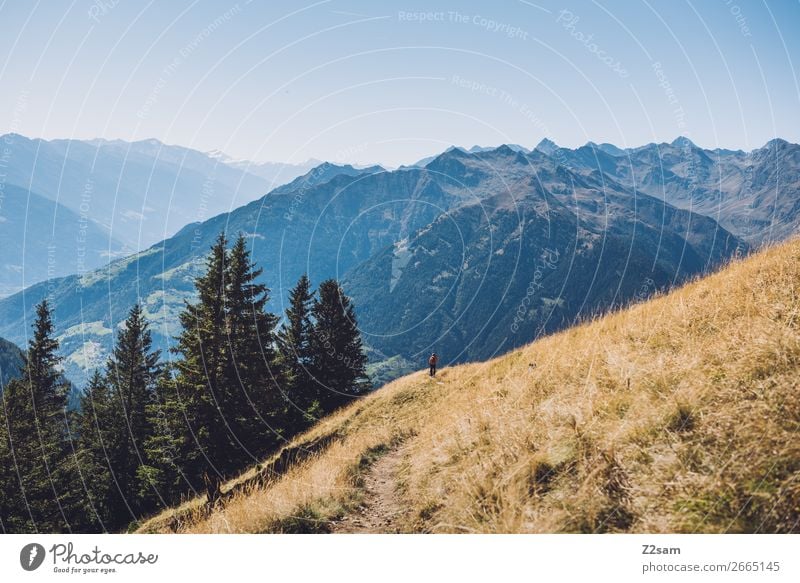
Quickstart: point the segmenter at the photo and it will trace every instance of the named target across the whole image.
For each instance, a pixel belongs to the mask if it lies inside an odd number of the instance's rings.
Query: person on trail
[[[428,362],[430,369],[429,373],[431,377],[435,377],[438,360],[438,356],[434,351],[429,358]]]

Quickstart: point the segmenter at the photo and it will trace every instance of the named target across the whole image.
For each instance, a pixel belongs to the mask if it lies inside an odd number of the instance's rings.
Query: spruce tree
[[[200,489],[202,472],[209,471],[225,474],[236,468],[240,446],[222,411],[227,391],[225,376],[228,370],[225,327],[226,323],[225,310],[226,267],[229,259],[226,236],[222,232],[216,240],[206,261],[206,272],[194,280],[199,299],[194,303],[187,303],[179,317],[182,325],[182,331],[173,350],[178,356],[175,363],[175,409],[184,419],[183,427],[176,429],[181,437],[176,440],[182,445],[179,454],[181,467],[192,487]]]
[[[311,319],[311,312],[314,296],[309,278],[304,273],[290,292],[289,305],[285,312],[286,318],[277,336],[281,360],[285,368],[286,380],[286,410],[287,424],[290,433],[296,433],[313,420],[319,412],[319,404],[316,388],[311,371],[314,363],[312,348],[313,326]]]
[[[112,432],[114,427],[118,426],[108,384],[105,377],[96,368],[80,398],[80,405],[77,413],[75,426],[78,437],[78,466],[86,486],[85,511],[93,530],[113,530],[116,524],[113,516],[112,497],[117,490],[111,473],[109,459],[115,439]]]
[[[176,502],[187,489],[191,490],[192,483],[184,472],[184,462],[191,457],[194,442],[191,434],[187,429],[187,408],[184,401],[179,398],[174,371],[168,366],[164,366],[157,383],[156,398],[147,408],[147,413],[152,432],[145,442],[146,464],[139,467],[140,496],[148,507],[155,508]]]
[[[159,374],[159,351],[153,350],[151,334],[140,305],[136,304],[130,311],[122,329],[118,333],[115,346],[106,368],[106,379],[109,386],[113,413],[109,420],[110,442],[107,450],[116,490],[110,501],[110,518],[115,527],[136,518],[145,508],[141,496],[143,489],[139,481],[139,467],[146,464],[144,445],[151,435],[153,430],[147,408],[155,399],[155,387]]]
[[[313,369],[322,412],[327,413],[347,403],[367,391],[369,386],[366,371],[366,358],[356,320],[354,308],[350,299],[346,296],[336,280],[330,279],[320,283],[317,297],[313,304],[312,313],[314,320],[312,347],[314,364]]]
[[[70,386],[59,370],[60,358],[57,354],[58,344],[54,337],[54,328],[48,303],[45,299],[36,308],[33,336],[29,343],[20,376],[7,385],[3,394],[4,414],[3,445],[0,455],[5,466],[3,484],[4,528],[10,532],[70,532],[82,529],[81,518],[80,482],[76,469],[68,422],[67,401]]]
[[[168,374],[163,375],[158,387],[158,400],[150,409],[157,429],[146,445],[151,463],[139,469],[167,492],[173,494],[202,488],[204,471],[226,477],[241,469],[275,445],[283,426],[281,389],[284,382],[275,344],[277,317],[266,311],[270,290],[256,281],[260,273],[251,260],[244,237],[239,236],[229,252],[226,247],[227,242],[223,233],[216,241],[206,262],[206,271],[194,281],[199,296],[195,303],[187,303],[180,317],[183,328],[174,351],[176,359]]]
[[[284,381],[275,345],[275,331],[278,321],[276,316],[266,311],[266,306],[269,301],[269,289],[263,284],[256,282],[262,271],[253,264],[243,235],[239,235],[233,245],[226,271],[226,293],[225,304],[227,344],[227,365],[225,377],[225,392],[222,411],[237,439],[244,446],[241,452],[244,457],[236,462],[252,461],[252,456],[262,453],[274,445],[277,437],[282,431],[282,420],[279,416],[283,403],[281,392]]]

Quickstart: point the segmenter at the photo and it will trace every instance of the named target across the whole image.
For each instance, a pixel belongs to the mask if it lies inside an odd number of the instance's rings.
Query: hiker
[[[438,361],[438,356],[434,351],[429,358],[428,362],[430,369],[429,373],[431,377],[435,377],[436,373],[436,369]]]

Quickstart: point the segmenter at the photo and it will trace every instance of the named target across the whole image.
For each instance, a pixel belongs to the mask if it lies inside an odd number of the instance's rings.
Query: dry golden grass
[[[782,532],[800,530],[800,397],[800,240],[765,251],[661,297],[539,341],[493,361],[444,369],[435,381],[420,372],[398,380],[327,419],[293,442],[298,446],[324,435],[337,435],[331,445],[261,488],[234,497],[224,508],[204,517],[197,501],[151,519],[141,529],[146,532],[168,532],[174,515],[182,515],[181,532],[328,532],[342,515],[352,512],[362,497],[363,474],[381,452],[398,447],[404,458],[395,479],[405,513],[393,527],[410,532]]]

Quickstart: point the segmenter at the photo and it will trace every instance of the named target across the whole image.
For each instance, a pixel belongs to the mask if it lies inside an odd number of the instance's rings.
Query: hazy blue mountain
[[[437,351],[446,362],[485,359],[616,305],[639,299],[712,268],[739,251],[744,252],[748,246],[709,219],[668,205],[644,194],[634,198],[625,188],[597,174],[583,176],[566,170],[536,152],[527,157],[500,148],[483,157],[450,152],[435,161],[436,166],[458,174],[460,184],[486,180],[500,166],[509,181],[506,189],[443,214],[423,229],[385,249],[349,272],[344,287],[353,296],[366,342],[380,355],[400,357],[400,374],[406,362],[423,363],[430,351]]]
[[[612,155],[607,149],[585,146],[576,150],[558,149],[553,156],[568,167],[584,172],[601,171],[630,189],[653,196],[673,205],[715,218],[724,227],[740,237],[754,244],[783,240],[800,230],[800,146],[778,138],[751,152],[721,149],[708,150],[699,147],[686,137],[680,137],[670,143],[651,144],[626,150],[623,156]]]
[[[104,264],[121,253],[122,245],[108,235],[108,231],[80,214],[76,213],[53,201],[14,185],[6,184],[0,192],[0,268],[0,297],[8,296],[38,282],[71,274],[89,272]]]
[[[51,140],[31,139],[15,134],[0,136],[0,141],[7,150],[5,183],[28,189],[83,215],[103,226],[130,252],[145,248],[175,233],[187,223],[201,221],[256,199],[278,184],[227,165],[200,152],[184,147],[166,145],[156,140],[129,142],[118,140]]]
[[[324,165],[244,206],[192,225],[142,252],[85,275],[57,279],[0,301],[0,333],[14,341],[22,337],[25,317],[46,293],[52,300],[68,376],[80,384],[86,371],[104,362],[114,332],[131,305],[139,299],[153,324],[155,340],[164,349],[177,331],[177,313],[193,294],[192,283],[214,238],[223,229],[232,235],[241,232],[249,237],[254,258],[264,270],[263,279],[273,290],[272,310],[283,311],[287,290],[306,272],[315,284],[330,276],[345,280],[346,290],[354,295],[378,378],[387,379],[418,363],[418,351],[442,344],[446,360],[464,359],[528,339],[541,330],[551,330],[609,305],[652,293],[656,288],[706,269],[744,246],[708,218],[676,209],[650,197],[637,197],[603,173],[573,170],[540,151],[527,153],[505,146],[472,154],[453,147],[424,166],[388,171]],[[518,332],[503,344],[511,311],[524,300],[545,246],[555,246],[560,258],[556,279],[548,272],[548,293],[535,299],[557,307],[543,325],[541,304],[517,323]],[[432,316],[412,329],[419,336],[400,345],[390,336],[429,311]]]
[[[0,337],[0,390],[13,378],[17,377],[22,366],[23,362],[23,352],[18,346]]]

